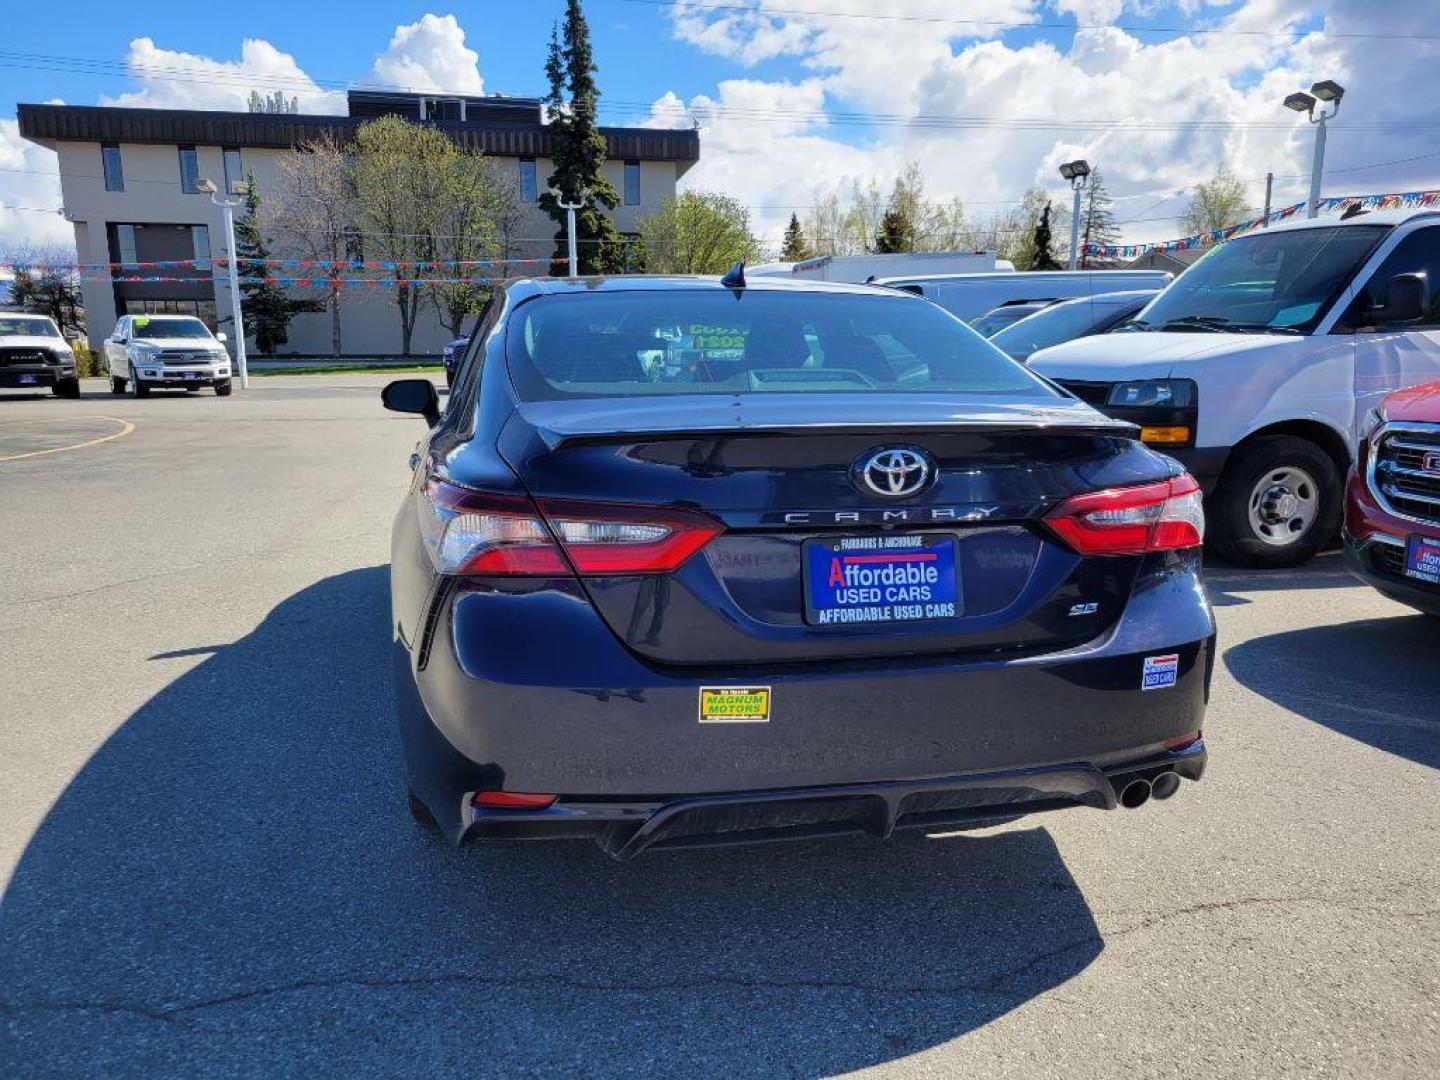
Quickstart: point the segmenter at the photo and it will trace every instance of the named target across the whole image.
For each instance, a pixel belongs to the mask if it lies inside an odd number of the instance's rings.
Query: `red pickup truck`
[[[1391,598],[1435,617],[1440,617],[1440,381],[1392,393],[1366,419],[1354,470],[1349,479],[1345,511],[1344,545],[1346,564],[1355,574]]]

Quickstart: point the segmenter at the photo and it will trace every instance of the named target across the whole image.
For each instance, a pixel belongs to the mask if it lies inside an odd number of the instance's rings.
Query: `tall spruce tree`
[[[546,182],[550,190],[540,196],[539,204],[557,223],[554,274],[567,274],[567,213],[554,192],[559,192],[567,201],[584,203],[575,213],[579,273],[588,274],[621,272],[624,267],[623,246],[607,212],[619,204],[619,196],[603,172],[607,146],[597,124],[599,90],[593,75],[598,70],[593,60],[588,27],[579,0],[568,0],[563,28],[553,27],[546,67],[549,89],[546,99],[554,170]]]
[[[797,214],[793,212],[784,234],[781,256],[781,261],[794,262],[810,258],[812,254]]]
[[[1080,269],[1110,268],[1117,262],[1113,258],[1086,254],[1091,245],[1107,246],[1116,244],[1120,236],[1120,229],[1110,208],[1113,202],[1105,186],[1103,175],[1098,167],[1090,173],[1088,186],[1083,196],[1080,226],[1081,235],[1078,265]]]
[[[1059,262],[1054,258],[1053,249],[1052,231],[1050,222],[1051,206],[1047,200],[1036,222],[1033,235],[1031,263],[1026,269],[1037,271],[1052,271],[1061,269]]]
[[[254,338],[257,351],[262,354],[273,354],[288,341],[288,326],[295,310],[294,305],[280,287],[260,280],[269,275],[264,260],[269,258],[268,248],[264,241],[259,220],[260,197],[253,173],[247,174],[244,212],[235,220],[234,231],[238,274],[245,280],[241,286],[244,327]]]

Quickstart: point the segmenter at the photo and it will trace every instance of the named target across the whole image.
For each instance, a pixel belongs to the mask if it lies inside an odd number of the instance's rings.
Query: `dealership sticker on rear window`
[[[701,687],[699,693],[699,722],[704,723],[766,723],[770,718],[771,689],[767,687]]]
[[[1168,654],[1144,658],[1141,689],[1145,691],[1174,686],[1177,682],[1179,654]]]

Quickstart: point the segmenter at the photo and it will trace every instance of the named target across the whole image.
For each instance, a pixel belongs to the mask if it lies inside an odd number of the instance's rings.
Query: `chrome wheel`
[[[1278,547],[1294,544],[1306,535],[1320,514],[1320,489],[1314,478],[1302,468],[1287,465],[1270,470],[1260,478],[1253,488],[1248,502],[1249,522],[1253,535],[1266,544]]]

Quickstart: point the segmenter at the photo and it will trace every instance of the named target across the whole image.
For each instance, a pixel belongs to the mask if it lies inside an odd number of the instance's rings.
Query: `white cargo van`
[[[1110,414],[1138,423],[1144,441],[1183,461],[1209,493],[1208,533],[1221,555],[1246,566],[1270,567],[1300,564],[1336,535],[1341,519],[1343,483],[1365,415],[1391,390],[1440,378],[1440,212],[1418,210],[1380,212],[1284,224],[1234,239],[1205,254],[1119,332],[1069,342],[1032,354],[1029,366]]]
[[[967,322],[994,309],[1008,304],[1052,301],[1126,290],[1164,288],[1173,278],[1168,272],[1143,270],[1109,270],[1105,271],[1039,271],[891,276],[877,279],[874,283],[907,290],[924,296]]]

